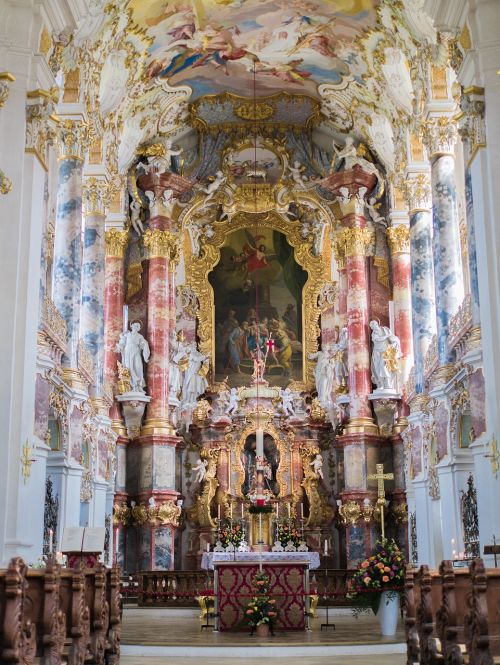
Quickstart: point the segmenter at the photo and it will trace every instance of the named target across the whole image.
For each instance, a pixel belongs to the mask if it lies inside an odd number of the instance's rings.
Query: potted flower
[[[218,539],[224,548],[226,548],[231,544],[237,549],[242,542],[244,538],[244,532],[242,526],[238,523],[226,522],[219,531],[218,535]]]
[[[379,619],[382,635],[395,635],[399,610],[400,594],[404,587],[404,556],[394,540],[386,540],[376,543],[372,556],[362,561],[351,581],[350,589],[352,594],[360,603],[361,608],[354,609],[356,614],[363,610],[363,606],[372,609]]]
[[[259,572],[253,578],[252,583],[255,593],[247,605],[245,612],[245,617],[248,623],[251,627],[251,635],[255,631],[259,637],[267,637],[269,633],[274,634],[273,628],[277,618],[276,600],[268,596],[269,591],[270,581],[268,576],[264,572]]]
[[[301,534],[300,530],[290,524],[284,523],[278,526],[277,535],[278,540],[284,548],[291,542],[296,548],[299,547],[301,540]]]

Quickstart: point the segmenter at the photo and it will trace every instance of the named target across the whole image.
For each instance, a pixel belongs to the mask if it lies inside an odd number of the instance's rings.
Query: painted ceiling
[[[376,26],[378,0],[151,0],[132,0],[129,6],[135,23],[146,32],[152,42],[148,50],[147,74],[151,77],[166,79],[170,86],[188,85],[193,89],[192,100],[204,95],[226,92],[247,96],[253,92],[254,80],[257,95],[270,95],[286,87],[286,91],[316,95],[318,84],[340,84],[347,79],[356,81],[362,85],[367,69],[355,46],[355,40]]]

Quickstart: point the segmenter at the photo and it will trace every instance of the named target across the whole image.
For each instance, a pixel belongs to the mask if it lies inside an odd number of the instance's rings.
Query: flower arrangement
[[[285,523],[278,526],[277,534],[277,538],[284,548],[290,541],[297,548],[300,544],[302,538],[300,530],[290,524]]]
[[[267,624],[272,631],[273,626],[277,618],[278,613],[275,599],[269,597],[269,593],[270,581],[268,576],[264,572],[259,572],[253,577],[252,584],[256,593],[248,603],[245,612],[245,616],[252,629],[262,624]]]
[[[227,548],[232,543],[236,549],[243,541],[245,535],[242,526],[238,523],[226,522],[219,531],[218,535],[218,539],[224,548]]]
[[[404,581],[404,567],[405,563],[403,554],[394,540],[385,539],[384,541],[376,543],[373,554],[362,562],[351,580],[350,587],[350,593],[360,601],[360,605],[366,605],[372,608],[377,613],[381,592],[386,591],[397,593],[403,589]]]

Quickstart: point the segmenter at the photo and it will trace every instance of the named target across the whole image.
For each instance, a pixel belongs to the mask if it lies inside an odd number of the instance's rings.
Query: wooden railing
[[[165,606],[194,607],[198,605],[196,597],[200,596],[213,595],[213,571],[142,571],[135,577],[125,579],[122,583],[122,592],[124,600],[137,601],[140,606]],[[319,605],[342,606],[353,605],[352,599],[346,598],[347,582],[354,572],[340,569],[318,569],[310,572],[310,593],[319,595]]]

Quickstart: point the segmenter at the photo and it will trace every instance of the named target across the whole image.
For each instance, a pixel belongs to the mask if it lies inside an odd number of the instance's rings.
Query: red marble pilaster
[[[118,354],[114,351],[123,328],[123,310],[125,293],[124,270],[124,257],[128,239],[128,231],[124,230],[111,229],[105,232],[105,246],[106,250],[105,265],[104,325],[104,342],[105,346],[104,367],[104,383],[114,386],[117,380],[117,368]],[[110,411],[110,416],[116,425],[121,425],[122,419],[118,404],[114,403]]]

